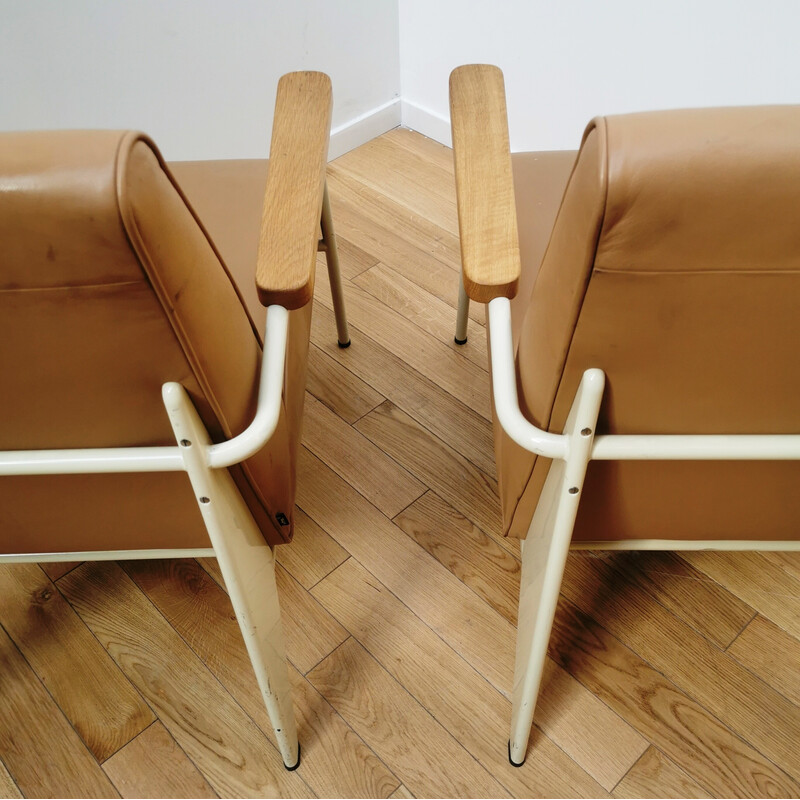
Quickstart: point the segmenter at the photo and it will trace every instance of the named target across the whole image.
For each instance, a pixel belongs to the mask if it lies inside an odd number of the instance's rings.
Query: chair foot
[[[525,762],[525,757],[522,761],[518,763],[514,761],[511,756],[511,752],[510,739],[508,742],[508,757],[509,763],[513,766],[518,768],[523,766]]]
[[[347,342],[342,343],[341,341],[337,341],[338,346],[340,349],[344,349],[348,348],[351,344],[351,340],[348,338]]]
[[[467,338],[460,339],[456,336],[454,339],[455,343],[459,345],[463,345],[467,342]]]
[[[297,762],[293,766],[289,766],[284,763],[285,769],[288,771],[295,771],[299,767],[301,759],[301,746],[298,742]]]

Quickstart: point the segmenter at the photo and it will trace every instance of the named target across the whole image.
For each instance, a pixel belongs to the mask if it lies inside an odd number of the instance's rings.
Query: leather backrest
[[[587,130],[523,321],[518,352],[521,391],[528,416],[542,427],[561,431],[584,368],[600,367],[607,373],[607,388],[598,425],[598,433],[796,433],[800,428],[800,367],[794,350],[800,337],[800,227],[795,220],[800,194],[800,107],[684,110],[615,116],[595,120]],[[593,462],[590,469],[576,533],[577,538],[792,538],[800,513],[800,504],[785,495],[798,476],[797,465],[612,463]],[[548,462],[531,460],[531,472],[517,479],[518,519],[510,524],[517,536],[544,480]]]
[[[160,386],[170,379],[184,384],[215,441],[243,431],[254,414],[261,352],[260,340],[237,290],[212,243],[150,140],[134,132],[74,132],[5,134],[0,137],[0,367],[3,378],[0,450],[175,444],[161,400]],[[294,494],[291,440],[284,417],[272,442],[261,453],[231,471],[268,540],[275,542],[290,538],[291,526],[281,527],[274,518],[281,511],[291,520]],[[0,543],[3,552],[72,548],[69,535],[38,530],[33,517],[14,511]],[[13,505],[20,486],[39,482],[32,493],[40,497],[48,480],[54,489],[65,482],[60,478],[0,479],[0,507]],[[92,527],[91,498],[65,512],[64,530]],[[135,548],[143,545],[132,530],[110,539],[108,547]],[[202,546],[207,540],[201,525],[194,534],[182,529],[174,537],[183,547],[189,538]],[[187,508],[184,528],[195,527],[200,515]],[[168,529],[161,534],[161,547],[176,546]],[[49,539],[48,543],[15,541],[21,536]],[[84,484],[102,486],[104,477],[84,478]],[[118,476],[109,476],[108,488],[123,486]]]

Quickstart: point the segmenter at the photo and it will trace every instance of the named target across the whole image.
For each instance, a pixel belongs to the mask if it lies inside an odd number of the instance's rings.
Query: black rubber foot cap
[[[522,762],[517,763],[513,761],[511,757],[510,744],[510,739],[508,745],[508,759],[511,765],[518,768],[523,766],[525,762],[524,758]]]
[[[351,343],[351,339],[348,339],[348,341],[344,343],[340,342],[337,342],[339,348],[341,349],[345,349],[349,347]]]
[[[456,344],[461,345],[465,344],[467,342],[467,338],[461,339],[455,337],[454,340]]]
[[[294,766],[289,766],[284,763],[285,769],[288,771],[295,771],[299,767],[301,758],[301,747],[298,742],[298,752],[297,761]]]

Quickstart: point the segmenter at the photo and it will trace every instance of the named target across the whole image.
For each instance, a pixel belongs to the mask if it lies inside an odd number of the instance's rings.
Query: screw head
[[[573,495],[577,494],[579,492],[579,488],[575,486],[568,488],[568,492]]]

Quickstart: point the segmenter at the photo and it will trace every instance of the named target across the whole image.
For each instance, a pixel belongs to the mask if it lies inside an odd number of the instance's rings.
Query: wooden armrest
[[[278,86],[256,272],[256,283],[260,302],[265,305],[278,304],[290,309],[300,308],[312,298],[314,283],[314,271],[318,246],[332,107],[331,83],[328,76],[319,72],[295,72],[282,76]]]
[[[516,294],[520,273],[519,247],[503,75],[499,68],[488,65],[467,65],[455,69],[450,75],[450,104],[464,288],[471,300],[486,303],[497,297],[512,297]]]

